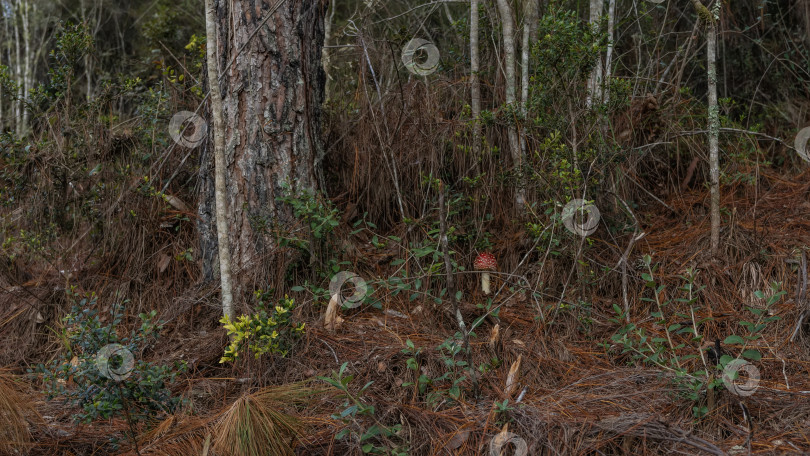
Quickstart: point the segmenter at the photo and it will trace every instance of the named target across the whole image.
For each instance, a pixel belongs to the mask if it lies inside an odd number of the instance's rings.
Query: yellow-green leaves
[[[256,295],[259,300],[258,311],[252,315],[241,315],[234,321],[225,316],[220,319],[224,329],[228,332],[231,341],[219,363],[236,360],[240,352],[249,351],[257,358],[266,353],[275,353],[285,357],[290,347],[293,339],[301,336],[305,330],[305,323],[293,324],[290,320],[295,304],[293,299],[286,296],[268,312],[263,301],[264,294],[260,293]]]

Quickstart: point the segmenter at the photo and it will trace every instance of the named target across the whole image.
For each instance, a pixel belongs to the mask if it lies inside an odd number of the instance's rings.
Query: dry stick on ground
[[[450,297],[453,308],[453,312],[457,320],[458,325],[463,337],[464,349],[466,353],[467,362],[473,386],[473,392],[474,396],[478,396],[478,386],[475,369],[472,360],[471,351],[469,341],[469,335],[458,304],[456,297],[454,277],[449,251],[447,235],[447,222],[446,220],[447,212],[445,208],[445,189],[443,184],[440,180],[438,189],[439,203],[440,227],[440,240],[447,276],[447,292]]]
[[[688,445],[708,453],[720,456],[727,454],[710,442],[695,436],[690,433],[659,419],[651,419],[651,416],[642,414],[629,414],[604,419],[596,423],[596,427],[605,431],[621,435],[627,435],[649,439],[669,441]]]
[[[806,298],[807,284],[807,259],[806,252],[802,250],[801,264],[797,271],[799,276],[797,282],[796,303],[797,307],[803,306],[804,307],[799,317],[793,332],[790,338],[790,342],[793,342],[801,330],[804,321],[810,314],[810,307],[806,305],[805,296]],[[796,260],[788,260],[788,262],[792,262]]]
[[[225,154],[223,108],[219,85],[217,58],[216,14],[214,5],[212,0],[206,0],[207,64],[212,116],[214,121],[215,192],[216,220],[219,256],[222,304],[223,316],[233,319],[230,246],[229,242],[226,216],[225,183]]]

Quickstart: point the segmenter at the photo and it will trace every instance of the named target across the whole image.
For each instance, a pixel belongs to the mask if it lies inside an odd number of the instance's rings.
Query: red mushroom
[[[488,271],[492,271],[496,270],[497,263],[494,255],[485,252],[478,255],[474,263],[474,267],[476,270],[483,271],[481,283],[483,292],[486,295],[490,294],[490,275]]]

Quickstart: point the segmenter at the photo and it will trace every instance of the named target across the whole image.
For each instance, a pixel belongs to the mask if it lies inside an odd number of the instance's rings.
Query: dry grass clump
[[[249,394],[243,394],[230,405],[218,413],[205,418],[172,416],[143,437],[147,443],[140,451],[143,455],[177,456],[193,454],[240,456],[272,456],[291,455],[305,428],[305,423],[292,409],[307,403],[319,395],[319,391],[300,383],[264,388]]]
[[[0,371],[0,454],[27,454],[31,439],[31,434],[27,417],[38,417],[37,413],[32,404],[19,389],[18,381],[14,375],[6,371]]]

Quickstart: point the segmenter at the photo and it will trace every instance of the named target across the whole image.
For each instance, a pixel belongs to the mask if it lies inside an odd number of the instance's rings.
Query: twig
[[[443,184],[440,180],[438,189],[439,197],[440,231],[440,240],[447,276],[446,280],[448,293],[452,304],[454,313],[459,327],[463,337],[464,349],[466,353],[468,367],[473,386],[473,395],[478,396],[478,386],[475,369],[473,365],[469,341],[469,332],[468,332],[456,298],[454,276],[449,253],[447,234],[447,228],[445,202],[445,189]]]
[[[638,221],[633,212],[624,200],[614,193],[613,195],[619,200],[634,220],[634,231],[631,239],[619,262],[616,267],[621,267],[622,281],[622,291],[625,315],[625,321],[630,324],[628,291],[627,262],[631,251],[635,243],[646,236],[646,232],[638,233],[639,225]]]
[[[797,282],[796,306],[800,306],[805,305],[803,310],[800,315],[790,339],[791,342],[794,342],[802,327],[804,321],[810,313],[810,307],[806,306],[805,300],[807,288],[807,261],[806,252],[802,250],[802,257],[800,266],[797,272],[799,276]]]

